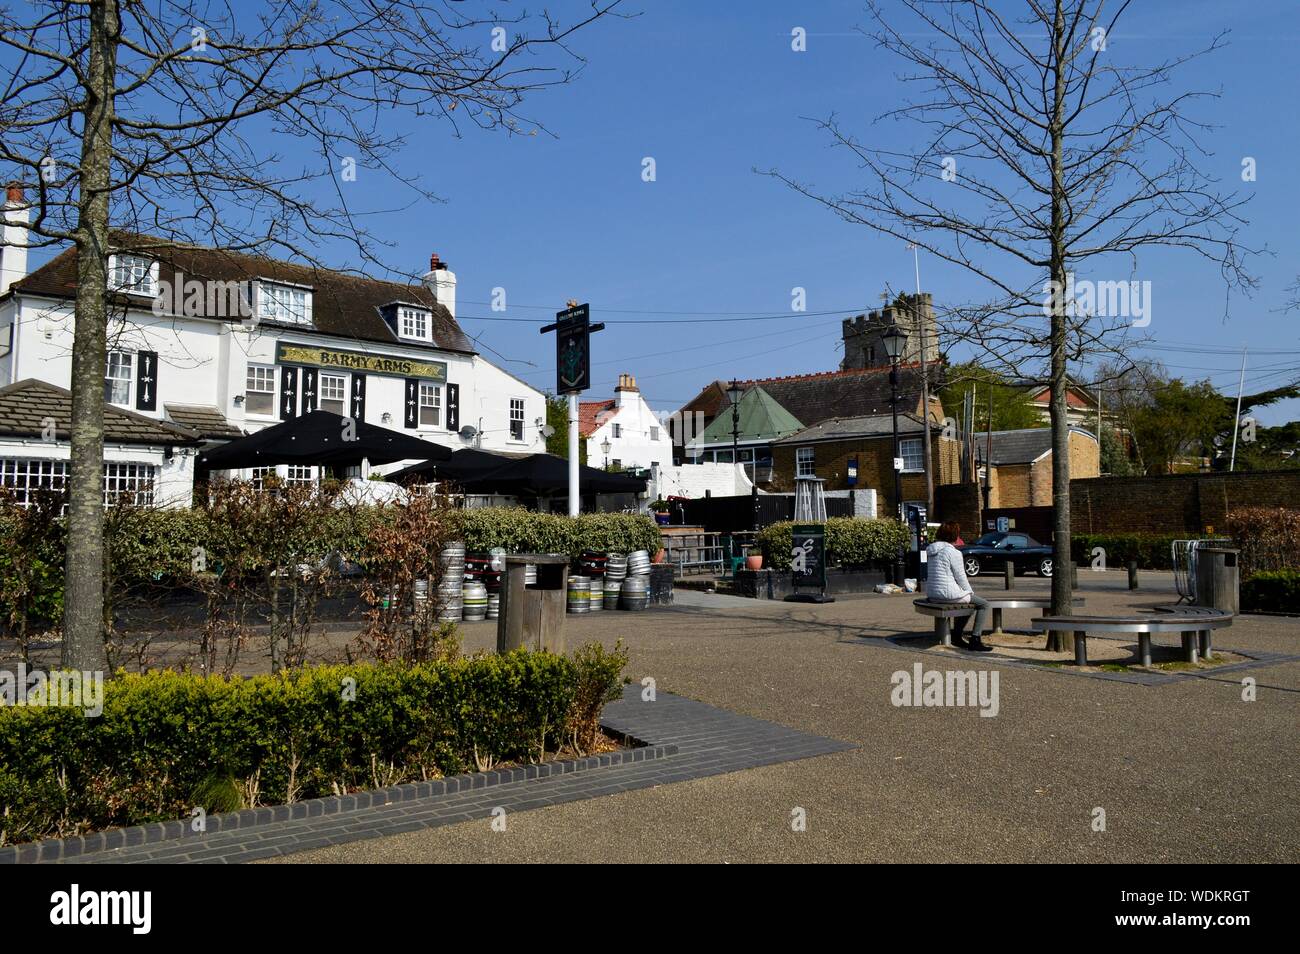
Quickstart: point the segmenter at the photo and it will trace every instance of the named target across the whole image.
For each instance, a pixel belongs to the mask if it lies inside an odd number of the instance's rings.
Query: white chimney
[[[18,183],[10,183],[7,188],[7,196],[3,213],[3,239],[0,243],[0,295],[8,290],[11,285],[27,275],[28,241],[29,204],[25,201],[23,187]]]
[[[433,294],[437,302],[447,308],[454,319],[456,312],[456,276],[440,258],[436,252],[431,254],[430,269],[422,278],[422,282]]]
[[[620,373],[618,381],[618,385],[615,389],[615,398],[616,406],[621,408],[626,404],[634,404],[636,399],[631,396],[640,394],[634,376],[628,373]]]

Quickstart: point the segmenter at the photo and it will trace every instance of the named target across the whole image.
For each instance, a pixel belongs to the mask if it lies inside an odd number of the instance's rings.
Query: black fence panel
[[[705,531],[724,533],[763,528],[773,523],[792,520],[794,515],[794,496],[785,494],[762,494],[756,499],[749,495],[737,496],[696,498],[683,501],[682,517],[685,524],[701,526]],[[848,497],[825,497],[827,517],[853,517],[853,503]]]

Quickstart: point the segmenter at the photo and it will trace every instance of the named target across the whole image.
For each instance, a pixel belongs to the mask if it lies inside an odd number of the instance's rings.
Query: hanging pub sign
[[[581,304],[556,314],[557,374],[557,393],[562,394],[587,390],[590,386],[590,347],[589,304]]]
[[[438,361],[429,361],[349,351],[308,345],[277,342],[277,363],[303,365],[329,369],[348,370],[363,373],[418,378],[435,383],[445,383],[447,379],[447,363]]]

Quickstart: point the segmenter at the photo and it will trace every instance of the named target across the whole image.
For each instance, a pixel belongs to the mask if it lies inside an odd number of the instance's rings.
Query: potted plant
[[[658,499],[650,504],[649,508],[653,513],[657,524],[663,526],[669,525],[670,521],[669,503],[662,499]]]
[[[763,566],[763,557],[761,553],[751,553],[746,556],[746,568],[750,570],[761,570]]]

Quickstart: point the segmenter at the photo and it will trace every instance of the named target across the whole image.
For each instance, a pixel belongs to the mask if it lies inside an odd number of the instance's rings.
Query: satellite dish
[[[473,426],[467,425],[460,429],[459,435],[463,440],[468,441],[473,440],[476,436],[478,432]]]
[[[548,424],[543,426],[541,430],[542,435],[546,438],[550,437],[555,433],[555,429]]]

